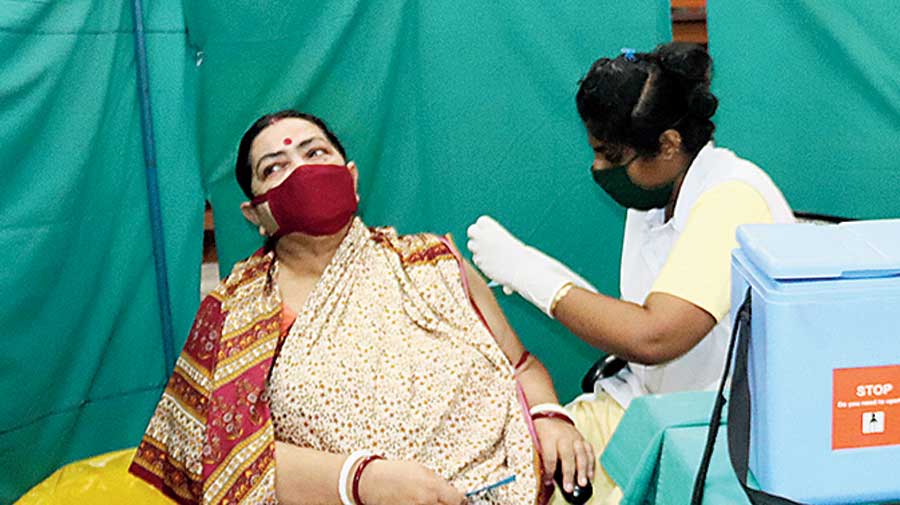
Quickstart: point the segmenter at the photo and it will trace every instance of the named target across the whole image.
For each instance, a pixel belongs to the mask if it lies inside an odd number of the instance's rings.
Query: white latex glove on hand
[[[596,293],[597,291],[592,285],[558,261],[546,255],[540,251],[521,242],[490,216],[482,216],[468,228],[468,249],[473,253],[472,260],[484,274],[497,283],[518,293],[552,318],[550,306],[557,293],[568,283]]]

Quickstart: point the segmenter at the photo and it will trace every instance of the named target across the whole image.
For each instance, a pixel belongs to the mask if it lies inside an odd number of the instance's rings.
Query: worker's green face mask
[[[665,207],[668,203],[674,189],[674,181],[655,188],[644,188],[636,184],[627,173],[627,166],[636,159],[636,156],[621,165],[601,170],[592,170],[592,174],[595,181],[600,186],[618,203],[624,207],[644,211],[652,209]]]

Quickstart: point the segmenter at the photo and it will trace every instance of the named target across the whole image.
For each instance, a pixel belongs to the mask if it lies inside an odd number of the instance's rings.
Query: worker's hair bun
[[[711,118],[716,112],[718,104],[717,98],[711,93],[708,85],[698,85],[691,93],[688,99],[688,113],[693,116],[703,119]]]
[[[656,64],[660,72],[681,89],[686,100],[686,111],[689,115],[702,119],[710,118],[714,115],[719,102],[710,90],[710,84],[712,68],[712,61],[706,49],[697,44],[678,42],[662,45],[646,56],[647,60]]]
[[[704,83],[709,84],[710,80],[712,61],[706,49],[697,44],[681,42],[674,42],[660,46],[654,51],[650,53],[655,61],[663,71],[677,76],[681,79],[693,83]]]

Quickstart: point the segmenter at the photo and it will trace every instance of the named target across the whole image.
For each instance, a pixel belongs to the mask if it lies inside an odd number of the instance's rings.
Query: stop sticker
[[[894,445],[900,445],[900,365],[887,366],[833,369],[833,380],[832,450]]]

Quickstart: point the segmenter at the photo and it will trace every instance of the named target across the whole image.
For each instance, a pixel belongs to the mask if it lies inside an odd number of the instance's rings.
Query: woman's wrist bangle
[[[551,315],[554,313],[557,306],[561,301],[576,285],[572,282],[567,282],[557,291],[553,298],[551,302],[549,311]]]
[[[369,464],[379,459],[383,459],[381,456],[373,454],[363,458],[356,467],[352,485],[352,493],[353,499],[356,505],[364,505],[360,496],[359,489],[360,480],[364,470]]]
[[[543,403],[535,406],[530,409],[530,413],[533,419],[545,417],[565,418],[574,425],[574,419],[565,408],[558,404],[552,403]],[[546,415],[549,413],[554,413],[554,416]]]
[[[570,424],[574,427],[574,422],[570,416],[561,414],[557,412],[549,412],[540,412],[532,415],[532,420],[535,420],[545,418],[556,419],[561,420]]]
[[[372,452],[364,450],[352,452],[346,459],[343,464],[339,475],[338,490],[342,505],[355,505],[348,493],[348,482],[350,475],[350,473],[356,463],[362,459],[372,455]]]

